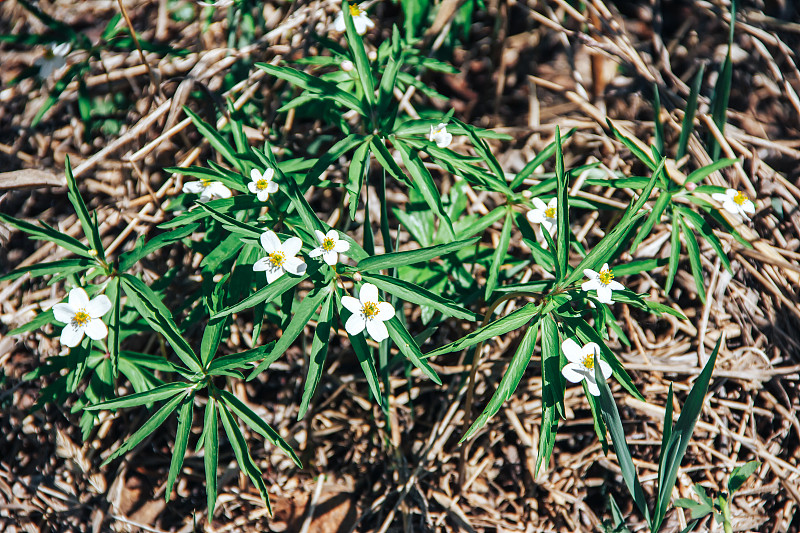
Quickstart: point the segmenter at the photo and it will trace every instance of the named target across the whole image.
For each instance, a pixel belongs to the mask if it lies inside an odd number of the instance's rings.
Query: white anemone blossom
[[[255,168],[251,170],[250,174],[252,182],[248,183],[248,188],[251,193],[256,194],[259,201],[266,202],[270,194],[278,191],[279,187],[277,183],[273,181],[274,169],[270,168],[263,172],[263,174]]]
[[[52,73],[65,66],[67,56],[71,50],[71,42],[58,44],[52,43],[46,47],[45,54],[35,60],[34,65],[39,67],[38,77],[42,79],[50,78]]]
[[[722,203],[722,207],[731,214],[740,215],[745,219],[749,220],[749,215],[755,214],[755,204],[743,193],[734,189],[728,188],[725,193],[715,193],[711,195],[713,199]]]
[[[452,140],[453,136],[446,131],[447,123],[440,123],[436,128],[431,124],[430,132],[428,137],[429,141],[437,143],[435,144],[440,148],[445,148],[449,146]]]
[[[552,236],[555,232],[557,228],[557,198],[553,197],[546,205],[541,199],[537,198],[531,199],[535,209],[527,212],[526,217],[532,223],[540,224]]]
[[[620,290],[625,289],[623,285],[614,279],[613,271],[605,262],[599,273],[589,269],[584,269],[585,276],[589,278],[589,281],[584,282],[581,287],[583,291],[596,290],[598,300],[602,303],[609,304],[613,304],[612,293],[613,290]]]
[[[314,230],[317,237],[321,245],[310,252],[309,256],[313,258],[321,256],[325,263],[332,266],[338,262],[339,254],[348,251],[350,247],[350,243],[340,238],[339,234],[336,230],[332,229],[325,234],[318,230]]]
[[[367,30],[374,27],[374,22],[367,16],[366,11],[356,4],[349,4],[349,8],[350,12],[356,32],[360,35],[365,34]],[[346,31],[346,27],[343,12],[340,11],[333,23],[335,31],[340,32]]]
[[[585,379],[590,394],[594,396],[599,396],[600,392],[595,375],[594,364],[599,364],[603,379],[607,379],[612,375],[612,370],[609,364],[600,357],[600,347],[594,342],[589,343],[582,347],[572,338],[565,340],[562,344],[562,349],[566,357],[569,362],[563,367],[562,372],[563,376],[571,383],[579,383]]]
[[[261,235],[260,240],[262,246],[268,255],[256,261],[253,265],[253,271],[265,271],[268,285],[280,277],[286,272],[296,275],[303,275],[308,267],[304,261],[296,256],[301,251],[302,241],[297,237],[290,237],[283,244],[273,231],[267,230]]]
[[[85,334],[95,341],[106,337],[108,333],[107,327],[101,319],[113,306],[110,300],[106,295],[99,295],[90,300],[85,290],[78,287],[71,290],[68,297],[68,302],[55,304],[52,309],[56,320],[67,324],[62,331],[60,338],[61,343],[71,348],[79,344]]]
[[[228,188],[219,181],[212,181],[204,178],[203,180],[185,183],[182,189],[184,193],[191,193],[200,195],[199,201],[209,201],[218,198],[230,198],[232,194]]]
[[[384,323],[392,318],[395,314],[395,309],[390,303],[380,301],[377,286],[366,282],[361,288],[358,299],[350,296],[342,296],[342,305],[352,313],[344,326],[349,335],[356,335],[362,332],[365,328],[371,337],[377,342],[381,342],[389,337],[388,330]]]

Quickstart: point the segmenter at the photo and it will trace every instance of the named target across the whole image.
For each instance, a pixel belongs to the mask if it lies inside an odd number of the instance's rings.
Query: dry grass
[[[68,405],[29,413],[42,384],[20,377],[60,350],[58,342],[39,332],[16,339],[1,335],[59,301],[65,291],[23,278],[0,284],[0,363],[3,370],[0,427],[0,529],[7,531],[362,531],[591,531],[607,516],[607,495],[613,495],[631,521],[637,520],[613,453],[605,457],[594,433],[587,402],[577,387],[566,391],[567,420],[562,422],[551,464],[534,479],[542,385],[533,367],[500,413],[467,444],[457,444],[471,416],[464,413],[464,362],[455,354],[435,361],[445,386],[394,375],[393,426],[388,431],[374,407],[347,344],[336,337],[314,405],[302,422],[295,421],[305,370],[301,349],[293,348],[259,380],[234,386],[235,391],[297,448],[306,467],[301,472],[271,447],[253,449],[270,485],[276,516],[270,520],[253,488],[239,476],[231,452],[222,447],[219,504],[207,526],[201,457],[189,453],[174,501],[163,503],[173,429],[159,433],[114,468],[97,469],[103,451],[117,446],[144,415],[128,411],[107,418],[83,445]],[[741,5],[737,24],[733,90],[724,138],[718,135],[724,156],[741,157],[741,166],[709,177],[712,184],[732,184],[759,200],[753,223],[739,229],[756,245],[751,251],[720,233],[734,268],[730,276],[710,249],[702,250],[709,299],[701,305],[686,266],[668,297],[660,290],[665,271],[628,278],[628,286],[682,310],[691,320],[657,319],[617,305],[633,347],[612,346],[631,372],[647,404],[615,390],[642,481],[653,491],[667,388],[673,382],[679,407],[719,335],[726,336],[703,413],[679,475],[675,497],[690,497],[694,481],[718,492],[732,467],[755,457],[764,464],[734,500],[734,523],[738,531],[798,531],[800,427],[798,420],[800,236],[798,173],[800,14],[789,0]],[[187,47],[193,52],[181,60],[147,53],[145,67],[138,52],[106,54],[85,81],[94,95],[122,92],[131,99],[118,136],[84,135],[76,110],[76,88],[69,86],[38,128],[28,127],[45,94],[31,82],[7,85],[40,51],[0,44],[0,169],[40,169],[50,173],[40,181],[32,174],[0,175],[0,210],[17,217],[43,220],[81,238],[79,226],[58,183],[68,153],[90,208],[97,209],[106,253],[123,250],[170,216],[163,208],[181,184],[164,166],[198,164],[213,156],[180,110],[185,103],[209,111],[191,95],[194,89],[222,90],[226,76],[241,58],[273,62],[316,52],[309,32],[323,29],[336,9],[332,2],[274,3],[263,6],[269,31],[245,49],[229,50],[222,9],[204,32],[199,22],[177,23],[167,15],[168,1],[124,2],[133,24],[145,39]],[[660,86],[667,147],[676,144],[690,81],[702,61],[715,73],[727,36],[726,10],[720,1],[665,2],[662,10],[591,0],[580,13],[565,1],[491,2],[475,24],[469,42],[452,53],[461,74],[426,79],[448,96],[460,119],[510,133],[515,141],[495,147],[506,170],[515,172],[553,137],[555,126],[578,129],[565,148],[568,167],[599,160],[605,169],[636,175],[643,170],[607,130],[606,116],[646,144],[653,138],[652,83]],[[299,152],[322,130],[318,122],[275,114],[278,85],[255,70],[225,93],[239,109],[252,100],[265,109],[266,127],[246,131],[254,144],[276,133]],[[40,1],[40,8],[94,37],[120,8],[115,1]],[[519,338],[513,332],[486,345],[478,369],[476,411],[491,395]],[[0,225],[2,270],[63,257],[63,250],[30,241]],[[42,32],[42,26],[13,0],[0,3],[0,33]],[[603,213],[583,211],[572,227],[588,242],[597,242],[609,221]],[[142,267],[147,282],[157,279],[166,264],[197,265],[197,259],[174,250]],[[665,256],[669,228],[658,226],[636,256]],[[626,192],[584,187],[583,191],[613,206],[628,200]],[[396,5],[375,5],[381,36],[399,15]],[[712,161],[698,137],[689,144],[689,169]],[[232,325],[231,349],[246,347],[251,326],[242,319]],[[701,132],[713,130],[704,96],[696,119]],[[480,213],[495,200],[478,192],[469,210]],[[677,531],[686,524],[682,513],[672,513],[664,531]],[[450,25],[445,15],[428,37],[433,44]],[[410,95],[409,108],[442,104]],[[462,334],[443,327],[437,345]]]

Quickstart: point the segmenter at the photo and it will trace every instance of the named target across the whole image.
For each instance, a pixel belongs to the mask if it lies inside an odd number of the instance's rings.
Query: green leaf
[[[418,345],[397,317],[396,316],[385,323],[390,336],[402,354],[406,356],[409,360],[429,378],[438,385],[442,384],[441,380],[436,373],[423,356]]]
[[[211,145],[220,154],[241,173],[245,173],[245,168],[242,159],[238,157],[234,148],[218,133],[214,127],[206,122],[189,108],[183,105],[183,110],[193,123],[200,133]]]
[[[173,320],[171,313],[152,290],[139,279],[129,274],[121,274],[122,286],[128,298],[128,303],[134,306],[139,313],[153,329],[164,336],[186,367],[195,372],[200,373],[203,369],[190,345],[182,336]]]
[[[238,398],[230,392],[223,390],[219,390],[219,396],[223,403],[251,428],[265,438],[271,443],[276,446],[289,456],[298,468],[302,468],[302,464],[294,451],[275,430],[258,415]]]
[[[727,270],[732,273],[731,265],[729,260],[718,237],[714,233],[711,227],[701,215],[683,206],[676,206],[676,208],[681,214],[683,218],[690,221],[694,227],[713,248]]]
[[[169,232],[162,233],[146,242],[142,240],[138,242],[136,247],[129,252],[120,255],[118,270],[124,272],[131,268],[137,262],[152,253],[172,243],[179,241],[193,233],[200,225],[199,223],[194,223]]]
[[[284,331],[269,354],[250,375],[249,379],[251,379],[267,368],[279,357],[283,354],[303,331],[324,299],[331,294],[332,287],[329,285],[325,285],[311,293],[307,294],[296,309],[288,326]]]
[[[512,219],[513,211],[509,208],[507,211],[505,219],[498,243],[498,245],[493,253],[491,265],[488,271],[484,300],[490,301],[492,293],[496,287],[500,269],[504,263],[508,251],[512,226]]]
[[[737,159],[725,158],[714,162],[706,166],[700,168],[690,173],[687,177],[685,183],[698,183],[714,172],[733,165],[739,160]]]
[[[369,171],[370,155],[370,142],[363,142],[355,151],[348,170],[348,180],[346,186],[349,196],[350,219],[355,221],[355,217],[358,207],[358,201],[362,187]]]
[[[568,262],[570,237],[569,218],[568,187],[568,177],[565,172],[559,127],[556,126],[555,140],[556,146],[555,165],[555,169],[557,184],[557,239],[558,239],[556,258],[556,264],[561,275],[566,276],[568,272]]]
[[[366,258],[358,262],[357,267],[358,271],[372,271],[395,268],[402,266],[430,261],[431,259],[457,251],[478,241],[481,237],[474,237],[444,244],[441,244],[409,251],[389,253]]]
[[[665,210],[672,200],[672,193],[662,190],[656,201],[652,210],[645,221],[640,228],[629,250],[632,255],[641,243],[650,233],[655,224],[659,223]]]
[[[220,404],[219,413],[224,428],[240,468],[249,478],[253,484],[258,490],[262,499],[264,502],[270,515],[272,512],[269,500],[267,487],[263,479],[263,474],[250,455],[249,449],[242,433],[232,416],[224,404]]]
[[[115,410],[123,408],[132,407],[148,404],[167,399],[179,394],[187,392],[193,385],[189,383],[178,382],[166,384],[147,391],[105,401],[97,404],[84,406],[84,409],[88,411],[107,410]]]
[[[734,468],[728,480],[728,490],[731,495],[739,490],[746,480],[761,466],[761,462],[756,460],[752,460],[741,466]]]
[[[554,446],[558,427],[558,417],[556,408],[553,406],[548,406],[542,403],[542,419],[537,457],[534,472],[534,478],[538,475],[539,469],[549,463]]]
[[[218,463],[219,443],[216,401],[213,397],[210,397],[206,405],[203,430],[201,437],[203,443],[204,453],[204,465],[206,481],[207,503],[209,521],[213,517],[213,513],[217,496],[217,475]]]
[[[97,252],[99,259],[105,260],[104,250],[97,225],[93,221],[79,192],[76,181],[73,175],[69,157],[67,156],[65,162],[65,170],[68,189],[68,198],[73,207],[80,222],[85,235],[91,244],[93,250]]]
[[[383,406],[382,396],[379,383],[376,367],[369,347],[366,342],[365,335],[366,334],[362,333],[354,336],[348,334],[349,339],[366,379],[373,398],[375,399],[379,406]]]
[[[125,440],[122,445],[107,458],[100,466],[103,467],[122,455],[133,449],[143,440],[161,426],[168,416],[173,412],[184,397],[182,394],[176,394],[165,404],[143,425],[132,435]]]
[[[646,520],[650,523],[650,515],[648,505],[633,462],[617,407],[611,394],[610,389],[603,376],[599,365],[595,365],[594,369],[598,387],[600,389],[599,404],[602,417],[610,433],[623,478],[634,502]],[[658,531],[658,528],[652,528],[653,531]]]
[[[40,263],[24,267],[19,268],[0,277],[0,281],[4,281],[16,279],[26,274],[30,274],[32,278],[48,275],[68,274],[86,270],[95,263],[82,257],[78,259],[67,259],[44,263]]]
[[[287,274],[281,277],[277,280],[252,294],[237,304],[222,310],[211,317],[216,318],[226,316],[253,307],[258,304],[263,303],[267,303],[291,289],[308,277],[308,272],[302,276],[295,276]]]
[[[607,119],[607,124],[617,139],[631,151],[631,153],[652,170],[656,169],[657,165],[652,158],[647,152],[642,150],[639,146],[630,139],[626,137],[615,127],[610,119]]]
[[[354,60],[358,77],[366,99],[366,109],[370,110],[370,117],[374,105],[375,93],[374,84],[369,62],[367,56],[362,39],[355,28],[350,11],[350,2],[346,0],[342,3],[341,10],[345,24],[346,39]]]
[[[111,363],[111,367],[112,381],[117,379],[119,371],[119,363],[121,336],[120,332],[121,328],[121,323],[120,319],[121,313],[121,302],[120,277],[114,277],[107,287],[106,294],[112,303],[112,314],[108,330],[109,331],[107,344]]]
[[[561,345],[556,321],[552,314],[546,314],[542,320],[542,356],[541,364],[543,389],[542,394],[543,404],[548,407],[555,407],[557,412],[564,417],[564,398],[565,384],[562,371]]]
[[[680,230],[679,217],[676,213],[673,217],[671,228],[671,244],[667,276],[664,288],[665,293],[669,293],[675,277],[679,265],[681,245],[680,238]]]
[[[536,168],[537,168],[556,153],[556,147],[558,143],[555,139],[541,151],[529,162],[522,169],[509,184],[509,189],[515,189],[522,184],[524,180],[531,176]],[[561,142],[566,141],[576,130],[576,128],[572,128],[568,133],[561,138]]]
[[[429,306],[445,315],[476,322],[480,317],[451,300],[447,299],[413,283],[397,278],[375,274],[368,275],[364,274],[363,280],[374,284],[380,289],[408,302],[423,306]]]
[[[192,424],[192,415],[194,399],[193,393],[186,396],[181,405],[178,417],[178,424],[171,462],[170,466],[165,494],[166,501],[169,501],[174,483],[182,467]]]
[[[684,498],[681,498],[674,501],[675,508],[676,507],[684,508],[690,510],[690,515],[692,520],[696,520],[704,517],[713,512],[714,508],[705,503],[697,502],[693,500]]]
[[[368,110],[364,109],[361,102],[355,96],[340,89],[334,84],[292,68],[272,65],[265,63],[256,63],[255,66],[274,76],[287,81],[297,86],[307,90],[317,95],[321,98],[333,100],[344,106],[354,110],[364,116],[369,116]]]
[[[700,252],[698,243],[694,234],[682,217],[679,217],[680,224],[687,248],[687,254],[689,258],[690,265],[700,301],[704,304],[706,300],[706,296],[704,284],[704,276],[700,256]]]
[[[405,183],[410,186],[411,182],[400,167],[396,162],[380,138],[374,136],[370,138],[370,145],[375,156],[380,164],[392,177]]]
[[[692,388],[684,405],[678,420],[672,429],[666,451],[662,454],[659,472],[658,495],[651,525],[652,530],[657,531],[661,524],[668,508],[671,495],[676,482],[678,471],[702,409],[721,343],[723,338],[720,336],[709,359]]]
[[[728,50],[715,85],[713,94],[711,98],[710,109],[712,118],[718,129],[720,134],[724,134],[725,125],[731,87],[733,62],[731,56],[731,50],[733,46],[733,39],[736,13],[736,4],[732,1],[731,8],[730,29],[728,46]],[[721,148],[717,142],[715,136],[709,132],[707,139],[707,143],[709,147],[708,152],[712,159],[715,160],[719,158]]]
[[[317,326],[314,332],[309,360],[309,365],[300,406],[298,412],[298,420],[302,419],[306,413],[308,409],[316,388],[321,378],[328,349],[331,327],[331,321],[334,310],[334,295],[331,291],[328,295],[326,300],[322,305],[319,316]]]
[[[694,78],[687,101],[683,120],[681,126],[681,132],[679,138],[678,147],[676,155],[676,160],[680,160],[685,156],[689,139],[694,128],[694,120],[697,107],[697,101],[701,86],[705,67],[705,63],[700,63],[698,71]]]
[[[503,317],[484,326],[456,341],[425,354],[426,359],[427,358],[464,349],[486,340],[506,333],[521,327],[530,321],[533,316],[539,313],[541,306],[533,303],[529,303],[524,306]]]
[[[39,221],[40,227],[18,219],[0,212],[0,221],[23,232],[28,234],[33,240],[44,240],[52,242],[78,255],[94,261],[94,257],[90,252],[89,248],[78,240],[60,231],[54,229],[43,222]]]
[[[661,120],[661,105],[660,96],[657,83],[653,83],[654,98],[653,107],[655,131],[655,148],[659,155],[664,154],[664,133],[663,124]]]
[[[461,439],[461,443],[470,438],[481,428],[486,424],[488,420],[496,414],[504,403],[509,399],[516,389],[529,363],[534,351],[537,337],[539,320],[536,316],[530,323],[499,384],[497,389],[479,417],[473,423]]]
[[[435,212],[440,221],[440,227],[444,232],[446,238],[453,239],[455,235],[451,221],[443,207],[441,200],[441,196],[429,171],[425,166],[419,156],[417,151],[409,147],[397,139],[394,144],[400,153],[405,166],[408,170],[417,188],[430,208]]]

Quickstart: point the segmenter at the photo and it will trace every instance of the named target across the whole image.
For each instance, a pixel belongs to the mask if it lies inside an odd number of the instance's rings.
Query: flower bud
[[[355,282],[361,282],[362,280],[362,274],[361,276],[360,272],[355,272],[352,277]]]
[[[523,190],[522,192],[522,196],[527,199],[533,198],[532,197],[533,195],[531,191],[529,190]]]
[[[341,69],[347,72],[351,72],[354,68],[354,64],[349,60],[343,60],[341,64]]]
[[[374,50],[370,50],[368,53],[368,59],[371,61],[375,61],[377,58],[377,52]]]
[[[690,192],[694,191],[697,187],[697,184],[692,182],[685,184],[685,188]]]

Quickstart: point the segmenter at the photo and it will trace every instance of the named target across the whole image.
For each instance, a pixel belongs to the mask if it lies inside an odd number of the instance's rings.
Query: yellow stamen
[[[545,211],[545,216],[548,218],[555,218],[556,214],[556,208],[554,207],[548,207]]]
[[[736,194],[733,198],[734,202],[738,205],[741,206],[750,199],[743,193],[739,191],[738,190]]]
[[[367,319],[372,319],[377,315],[379,311],[378,304],[374,302],[367,302],[363,304],[362,312]]]
[[[354,4],[350,4],[349,6],[350,14],[354,17],[361,16],[363,12],[358,6]]]
[[[582,363],[585,368],[591,370],[593,370],[594,366],[594,354],[586,354],[583,359]]]
[[[276,251],[269,254],[268,258],[270,262],[274,268],[281,267],[285,262],[286,258],[284,253],[280,251]]]
[[[204,188],[209,186],[211,184],[211,180],[209,179],[201,179],[201,183]]]
[[[261,178],[263,179],[259,179],[256,183],[256,186],[258,190],[263,190],[267,188],[269,184],[268,180]]]
[[[72,320],[73,325],[82,327],[86,325],[90,322],[91,318],[88,313],[81,309],[74,316]]]
[[[322,244],[322,248],[327,252],[328,252],[332,251],[335,245],[335,241],[331,238],[326,237],[323,241]]]
[[[602,270],[599,274],[599,280],[603,285],[607,285],[614,279],[614,275],[612,269],[608,269]]]

